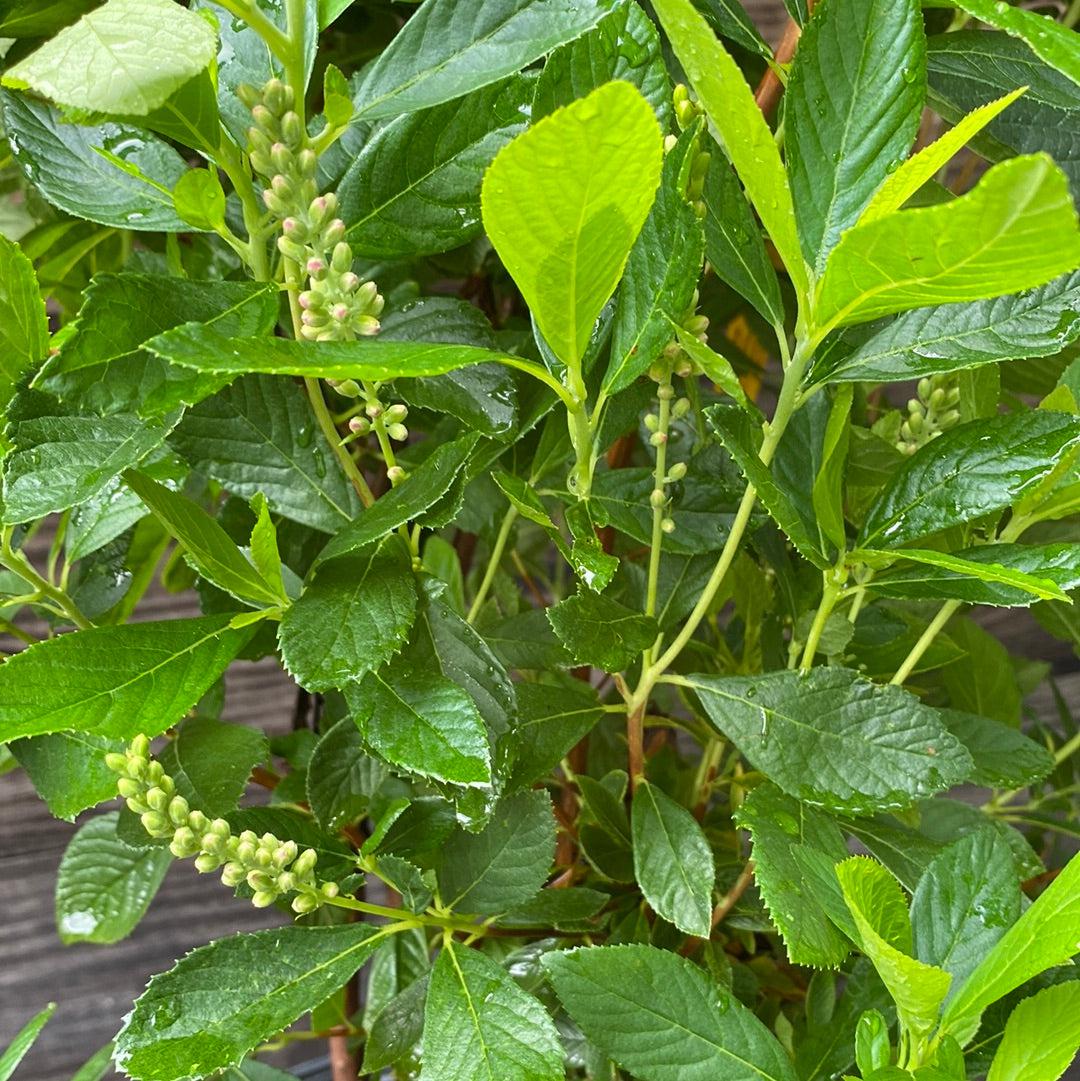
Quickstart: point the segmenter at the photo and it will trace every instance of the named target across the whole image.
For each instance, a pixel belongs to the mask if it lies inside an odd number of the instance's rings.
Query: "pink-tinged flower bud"
[[[340,285],[343,291],[350,294],[357,290],[360,283],[359,277],[351,271],[347,271],[341,275],[340,281]]]
[[[349,309],[347,305],[343,303],[338,303],[332,307],[332,314],[335,319],[343,323],[349,316]]]
[[[306,291],[299,294],[298,301],[300,308],[306,311],[311,308],[316,299],[314,293],[310,291]]]
[[[370,424],[364,417],[358,416],[351,417],[348,425],[351,432],[358,435],[367,435],[370,431]]]
[[[323,234],[323,242],[327,248],[332,248],[344,239],[346,231],[345,223],[340,219],[334,219],[327,227]]]
[[[358,335],[365,336],[373,336],[379,333],[380,328],[380,324],[378,320],[369,316],[362,316],[356,322],[355,331]]]
[[[308,274],[316,278],[326,272],[326,266],[322,259],[314,257],[307,261],[306,267]]]

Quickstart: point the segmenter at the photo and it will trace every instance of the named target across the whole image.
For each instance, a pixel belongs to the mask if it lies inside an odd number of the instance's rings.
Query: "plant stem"
[[[953,600],[945,603],[912,648],[902,664],[889,683],[898,686],[903,684],[915,668],[919,661],[949,620],[961,606],[963,602]]]
[[[1080,20],[1080,0],[1074,0],[1063,17],[1062,21],[1063,25],[1069,28],[1074,28]]]
[[[644,778],[644,718],[647,701],[642,701],[627,711],[628,770],[631,795],[636,792],[639,781]]]
[[[671,383],[669,378],[661,386],[661,395],[659,401],[657,436],[662,436],[662,440],[657,444],[654,478],[652,527],[646,596],[645,612],[646,616],[655,616],[659,570],[662,551],[663,533],[662,527],[665,514],[666,451],[671,412]],[[648,664],[649,650],[646,659]]]
[[[259,34],[282,63],[287,63],[290,53],[290,43],[288,37],[249,0],[220,0],[220,6],[246,23]]]
[[[479,613],[493,582],[512,529],[518,515],[517,509],[511,506],[508,510],[504,518],[491,551],[484,575],[466,618],[468,624],[473,624]]]
[[[823,589],[822,598],[807,638],[800,665],[801,671],[807,671],[811,667],[827,622],[837,602],[842,588],[835,580],[835,572],[827,571],[823,573]]]
[[[469,921],[427,914],[407,914],[401,909],[377,905],[356,900],[352,898],[339,896],[335,898],[328,899],[326,903],[332,906],[388,919],[405,926],[423,926],[440,928],[446,930],[472,933],[483,932],[481,926]]]
[[[66,592],[53,585],[36,570],[23,552],[13,549],[11,545],[12,527],[7,527],[0,538],[0,564],[17,575],[33,587],[40,597],[49,600],[56,609],[79,629],[88,629],[93,625],[82,613]]]
[[[576,465],[571,477],[570,485],[579,500],[587,499],[590,493],[595,460],[593,432],[588,413],[583,400],[568,408],[568,419],[571,441],[575,451]]]

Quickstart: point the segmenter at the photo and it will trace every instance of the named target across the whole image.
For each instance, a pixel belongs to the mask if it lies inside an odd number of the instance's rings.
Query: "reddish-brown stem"
[[[639,781],[644,773],[644,716],[647,703],[643,703],[628,713],[627,720],[628,766],[631,793],[635,792]]]
[[[763,76],[755,92],[755,100],[765,116],[769,117],[775,109],[783,92],[783,84],[771,66]],[[776,62],[780,64],[788,63],[793,58],[801,33],[799,25],[792,19],[787,24],[782,39],[775,52]]]

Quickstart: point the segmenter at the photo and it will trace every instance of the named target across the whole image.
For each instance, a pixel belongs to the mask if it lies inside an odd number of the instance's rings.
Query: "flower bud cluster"
[[[299,914],[310,913],[338,894],[336,883],[316,880],[314,870],[318,855],[312,848],[300,851],[295,841],[282,841],[268,832],[260,837],[248,829],[234,836],[228,823],[220,818],[211,820],[199,810],[190,808],[187,800],[176,792],[175,784],[159,762],[151,758],[149,739],[138,735],[125,752],[106,755],[106,766],[119,775],[117,789],[131,811],[139,815],[144,829],[154,838],[169,839],[169,849],[178,858],[194,858],[196,869],[203,874],[221,870],[221,881],[232,888],[246,882],[253,891],[252,904],[265,908],[286,894],[293,893],[292,909]]]
[[[699,219],[703,219],[707,212],[703,197],[704,183],[712,157],[710,150],[702,149],[698,140],[690,167],[686,196]],[[677,84],[674,89],[673,98],[675,116],[680,131],[686,131],[702,113],[702,108],[690,99],[688,88],[683,84]],[[678,136],[670,133],[665,139],[664,146],[665,152],[670,152],[678,144]]]
[[[371,433],[374,425],[381,423],[386,434],[393,440],[404,443],[409,437],[409,432],[404,423],[408,415],[407,406],[399,402],[386,407],[375,397],[370,397],[362,414],[358,414],[350,418],[348,425],[351,433],[358,438]],[[350,397],[357,396],[349,392],[353,388],[343,384],[334,384],[338,392]]]
[[[676,338],[665,346],[661,356],[648,370],[648,377],[661,384],[673,374],[685,378],[695,377],[701,374],[700,369],[683,349]],[[701,296],[696,289],[690,303],[680,322],[680,328],[704,344],[708,341],[709,317],[695,312]]]
[[[917,450],[953,427],[959,422],[960,414],[957,408],[960,398],[960,391],[955,377],[948,375],[936,375],[919,380],[917,387],[917,397],[908,401],[908,415],[901,425],[897,447],[903,454],[913,455]]]
[[[688,414],[692,405],[688,398],[675,399],[675,392],[669,378],[658,387],[657,395],[661,403],[661,414],[648,413],[644,419],[644,425],[650,433],[649,444],[658,451],[655,486],[650,495],[650,505],[654,511],[663,513],[660,522],[661,531],[668,534],[674,532],[677,523],[667,513],[671,502],[668,487],[684,478],[687,472],[686,462],[677,462],[665,471],[660,448],[665,448],[669,439],[668,424],[662,419],[666,413],[668,422],[672,419],[680,419]]]
[[[260,90],[243,85],[238,92],[252,112],[253,124],[248,133],[250,162],[267,185],[262,196],[268,210],[281,222],[282,235],[277,242],[280,252],[303,269],[309,285],[298,297],[302,312],[302,335],[310,341],[339,341],[377,334],[384,302],[374,282],[361,280],[353,271],[354,253],[345,238],[346,224],[337,216],[338,200],[335,193],[319,194],[316,178],[317,158],[307,142],[302,120],[295,110],[295,92],[279,79],[272,79]]]

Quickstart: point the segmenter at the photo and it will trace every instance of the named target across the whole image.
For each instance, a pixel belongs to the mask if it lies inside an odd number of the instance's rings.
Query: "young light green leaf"
[[[747,1007],[692,962],[671,952],[642,944],[586,948],[544,954],[541,962],[567,1012],[593,1042],[622,1068],[643,1081],[736,1081],[795,1081],[794,1069],[780,1043]]]
[[[851,229],[836,245],[818,289],[815,316],[819,339],[827,329],[927,305],[988,298],[1041,285],[1080,265],[1080,242],[1075,211],[1064,174],[1047,155],[1029,155],[1004,162],[991,169],[971,192],[947,203],[926,208],[902,211]],[[1059,239],[1053,246],[1044,244],[1047,234]]]
[[[132,848],[117,836],[118,812],[112,812],[87,821],[71,839],[60,862],[55,891],[57,929],[64,944],[83,942],[107,944],[126,938],[142,918],[154,897],[172,861],[169,849],[156,847]]]
[[[253,768],[268,758],[268,741],[262,731],[242,725],[225,723],[209,717],[194,716],[186,719],[177,729],[174,737],[158,756],[166,772],[175,782],[178,793],[210,817],[223,817],[236,809]]]
[[[727,358],[681,328],[677,328],[675,332],[679,345],[702,371],[704,375],[731,397],[751,416],[758,420],[760,412],[748,397],[737,374]]]
[[[253,634],[254,628],[231,629],[232,616],[212,616],[84,630],[40,642],[8,660],[0,673],[0,741],[49,732],[74,731],[127,740],[139,734],[155,736],[179,721],[215,682]]]
[[[276,928],[219,939],[186,955],[170,971],[153,977],[117,1037],[116,1057],[119,1068],[136,1081],[171,1081],[179,1077],[203,1076],[240,1063],[247,1052],[322,1002],[345,983],[373,953],[384,934],[369,924],[352,923],[337,926]]]
[[[854,225],[873,194],[910,149],[916,136],[926,92],[926,56],[922,12],[918,0],[836,0],[822,7],[806,25],[793,61],[786,98],[787,162],[804,255],[820,274],[843,232]]]
[[[617,80],[545,118],[500,151],[485,175],[481,199],[484,225],[494,247],[527,301],[533,316],[554,354],[573,371],[577,372],[597,318],[614,291],[655,196],[662,164],[662,139],[654,113],[639,92],[629,84]]]
[[[973,302],[916,309],[901,315],[852,351],[840,355],[835,363],[814,368],[813,382],[897,382],[991,364],[1004,360],[1054,355],[1080,337],[1080,272],[1072,272],[1028,292]]]
[[[605,0],[582,0],[569,7],[554,0],[489,0],[481,5],[462,5],[455,0],[434,0],[409,20],[387,49],[363,71],[354,95],[357,105],[357,118],[371,120],[393,117],[453,100],[519,71],[554,48],[581,35],[599,22],[611,9]]]
[[[834,820],[819,810],[795,799],[769,781],[753,789],[738,809],[737,822],[751,834],[755,883],[783,940],[791,963],[831,969],[842,963],[849,953],[848,944],[822,906],[816,894],[805,886],[802,871],[794,856],[797,849],[810,848],[835,865],[848,856],[845,838]]]
[[[137,464],[163,443],[175,420],[142,419],[128,414],[119,414],[109,417],[41,416],[14,422],[7,434],[16,448],[3,461],[4,494],[3,521],[9,524],[25,522],[84,503],[99,493],[120,473]]]
[[[261,491],[275,513],[326,533],[334,533],[349,523],[360,510],[359,498],[340,470],[334,467],[333,450],[315,424],[302,389],[288,381],[261,375],[241,379],[189,411],[169,439],[173,447],[198,471],[222,483],[232,494],[249,499]]]
[[[914,956],[951,974],[953,991],[961,987],[982,958],[1019,917],[1021,896],[1015,862],[1010,846],[997,831],[989,828],[971,833],[950,845],[927,866],[912,897],[911,916],[914,944]]]
[[[898,1017],[907,1030],[917,1035],[925,1035],[935,1026],[942,1003],[953,979],[949,973],[911,957],[912,931],[907,908],[899,884],[884,867],[867,857],[852,857],[837,866],[836,871],[844,898],[855,924],[858,944],[874,965],[896,1004]]]
[[[587,590],[570,597],[547,610],[547,617],[557,636],[577,663],[600,668],[608,672],[617,672],[627,668],[642,651],[652,645],[660,631],[655,619],[629,609],[611,598]]]
[[[126,483],[137,494],[169,533],[183,546],[187,559],[195,571],[214,585],[242,601],[264,606],[277,606],[288,600],[269,585],[234,543],[219,523],[200,507],[186,497],[137,472],[129,470],[124,475]]]
[[[654,785],[642,781],[637,788],[632,805],[632,829],[635,876],[647,901],[657,914],[687,934],[707,939],[711,930],[712,903],[716,872],[712,852],[699,823],[687,810]]]
[[[906,160],[885,179],[859,217],[861,223],[870,222],[898,210],[944,167],[960,150],[998,115],[1026,91],[1021,87],[968,113],[939,138]]]
[[[0,1081],[8,1081],[56,1009],[56,1003],[51,1003],[27,1022],[0,1056]]]
[[[559,1081],[564,1077],[563,1050],[554,1025],[546,1009],[535,997],[523,990],[506,969],[488,956],[447,939],[432,972],[424,1012],[422,1081]]]
[[[54,816],[72,822],[81,811],[113,797],[116,792],[116,774],[105,765],[105,754],[124,750],[121,741],[82,732],[57,732],[13,741],[8,747]]]
[[[927,444],[903,465],[871,507],[858,538],[860,548],[894,548],[1006,508],[1035,489],[1080,445],[1080,423],[1071,415],[1039,411],[1002,415],[961,425]]]
[[[44,302],[40,294],[36,275],[31,261],[16,244],[4,237],[0,236],[0,364],[0,408],[5,407],[22,376],[44,358],[48,350],[49,329]]]
[[[1021,1001],[1010,1015],[987,1076],[987,1081],[1054,1081],[1063,1076],[1080,1048],[1080,983],[1069,982],[1048,987]]]
[[[482,785],[491,781],[490,755],[486,731],[475,703],[460,686],[440,675],[424,669],[404,668],[369,674],[357,688],[349,690],[348,699],[363,739],[378,756],[391,764],[416,774],[455,784]]]
[[[90,12],[3,74],[3,85],[32,91],[68,109],[108,115],[145,116],[164,104],[174,91],[207,68],[217,53],[216,35],[210,23],[169,0],[108,0],[104,5]]]
[[[697,693],[713,726],[737,745],[750,762],[791,796],[832,809],[856,813],[902,807],[966,779],[971,767],[971,757],[941,722],[935,711],[898,687],[877,685],[853,671],[839,667],[820,667],[805,673],[783,671],[752,677],[689,676],[680,682]]]
[[[285,666],[300,684],[312,690],[327,690],[345,687],[386,662],[403,647],[415,617],[417,602],[416,586],[408,553],[397,537],[390,537],[381,545],[322,563],[300,597],[284,614],[279,629],[279,642]]]
[[[1080,950],[1080,857],[1074,856],[1050,885],[982,959],[949,1004],[942,1020],[942,1030],[952,1034],[963,1045],[976,1032],[982,1012],[990,1005],[1045,969],[1065,962]]]
[[[358,253],[377,259],[437,253],[464,245],[482,231],[480,216],[481,175],[499,150],[527,127],[526,111],[535,86],[532,79],[516,76],[460,100],[398,118],[378,129],[348,170],[339,187],[340,215],[349,227],[348,239]]]
[[[528,901],[538,893],[549,873],[555,853],[555,823],[550,798],[545,790],[530,790],[503,797],[487,825],[477,834],[458,829],[441,848],[436,868],[440,897],[443,904],[463,914],[491,915],[511,910]]]
[[[808,282],[796,228],[791,192],[773,135],[765,121],[742,72],[690,0],[657,0],[654,6],[662,24],[711,123],[789,273],[800,297],[808,292]]]
[[[284,603],[289,603],[289,597],[285,585],[276,528],[271,518],[268,502],[261,492],[253,496],[250,504],[256,516],[256,522],[252,529],[249,547],[252,561],[259,575],[275,596]]]

